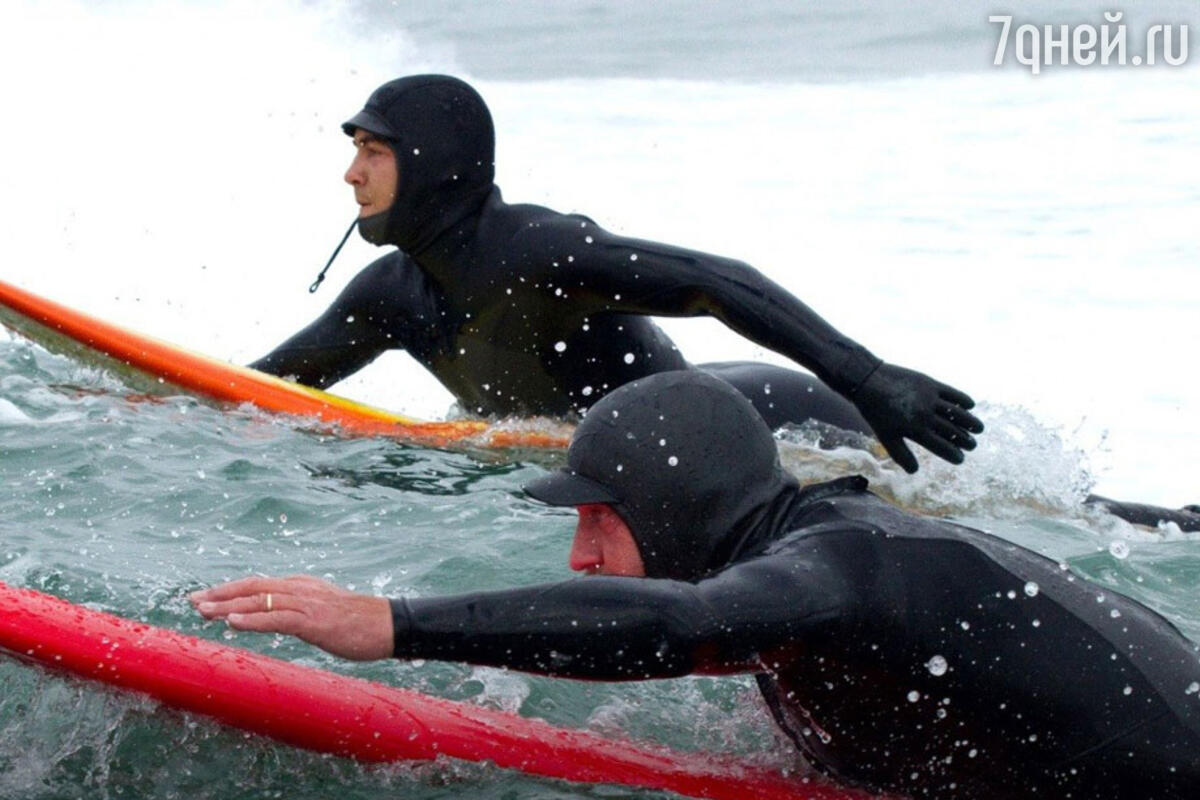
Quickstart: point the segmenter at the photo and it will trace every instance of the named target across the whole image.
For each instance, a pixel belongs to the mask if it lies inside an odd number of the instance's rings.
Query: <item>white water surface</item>
[[[13,2],[0,5],[0,70],[5,76],[0,129],[0,218],[4,219],[5,280],[127,326],[239,363],[258,357],[317,315],[375,250],[357,239],[347,246],[318,295],[305,292],[357,208],[340,177],[352,153],[338,127],[384,79],[413,71],[448,71],[474,81],[493,109],[498,132],[498,181],[508,199],[586,213],[611,230],[739,257],[758,267],[883,358],[924,371],[972,393],[989,421],[1032,420],[1015,433],[989,437],[967,467],[980,487],[992,468],[1036,476],[1046,454],[1020,442],[1049,432],[1102,495],[1173,505],[1200,501],[1194,458],[1200,447],[1200,382],[1197,378],[1200,172],[1200,73],[1195,68],[1028,71],[991,68],[991,48],[962,49],[962,37],[987,45],[992,35],[983,5],[926,37],[913,35],[853,39],[877,67],[827,76],[780,68],[672,70],[660,67],[704,58],[696,38],[664,41],[609,14],[595,17],[609,49],[578,48],[570,69],[501,68],[462,53],[486,50],[489,30],[453,2],[455,25],[432,26],[437,4],[166,2]],[[389,354],[335,391],[407,413],[438,418],[450,405],[449,395],[403,354]],[[747,358],[786,362],[704,320],[663,322],[692,361]],[[504,45],[537,60],[553,38],[516,9]],[[790,24],[798,41],[812,32],[812,19],[784,15],[779,4],[755,3],[786,51]],[[683,21],[735,51],[747,19]],[[937,71],[898,68],[922,40]],[[849,26],[870,27],[870,13],[837,4]]]

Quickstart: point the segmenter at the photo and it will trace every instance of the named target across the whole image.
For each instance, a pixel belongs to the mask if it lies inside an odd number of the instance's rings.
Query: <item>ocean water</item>
[[[379,82],[411,71],[444,70],[473,80],[493,108],[498,130],[498,181],[510,198],[588,214],[610,229],[735,256],[750,261],[885,359],[928,372],[975,395],[990,430],[962,469],[927,458],[914,477],[859,451],[818,452],[803,429],[782,436],[785,464],[806,480],[862,471],[886,495],[923,513],[946,514],[1070,562],[1080,573],[1144,600],[1200,639],[1200,541],[1175,529],[1141,530],[1079,505],[1086,492],[1175,506],[1199,501],[1200,383],[1196,376],[1200,183],[1200,71],[1189,67],[1025,69],[993,66],[996,12],[1037,24],[1103,23],[1104,4],[836,3],[428,2],[10,2],[0,6],[0,187],[6,257],[0,278],[114,321],[238,363],[256,358],[317,315],[374,250],[352,240],[315,297],[305,292],[356,209],[340,177],[351,151],[338,126]],[[314,572],[367,592],[431,594],[564,577],[571,516],[525,502],[518,489],[555,457],[424,450],[385,440],[339,440],[243,409],[218,410],[184,397],[136,400],[123,378],[0,333],[0,579],[218,640],[228,633],[200,622],[183,600],[190,589],[246,573]],[[370,769],[272,744],[146,703],[0,659],[0,797],[236,797],[649,796],[645,793],[580,788],[457,763]],[[600,731],[790,764],[747,679],[688,679],[607,688],[445,664],[348,664],[288,641],[238,634],[235,644],[337,670]],[[354,398],[433,419],[446,414],[451,398],[403,354],[391,353],[335,390]],[[691,359],[779,358],[704,320],[662,322]],[[1195,3],[1158,2],[1124,9],[1132,32],[1154,22],[1197,23]]]

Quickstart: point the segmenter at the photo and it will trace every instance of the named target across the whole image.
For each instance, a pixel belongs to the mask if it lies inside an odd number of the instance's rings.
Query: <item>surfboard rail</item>
[[[221,722],[295,746],[369,762],[434,759],[440,756],[491,763],[533,775],[579,782],[616,784],[670,791],[686,796],[716,800],[864,800],[870,795],[835,787],[813,776],[791,776],[719,755],[686,753],[610,739],[585,731],[559,728],[544,721],[447,700],[305,666],[90,609],[41,592],[0,583],[0,647],[18,658],[120,688],[144,693],[172,708],[206,715]]]
[[[187,391],[221,403],[248,403],[267,411],[315,418],[349,435],[386,436],[437,447],[460,443],[473,446],[504,448],[565,448],[569,435],[495,425],[476,420],[426,421],[393,413],[245,367],[218,360],[108,322],[0,281],[0,304],[20,316],[84,346]]]

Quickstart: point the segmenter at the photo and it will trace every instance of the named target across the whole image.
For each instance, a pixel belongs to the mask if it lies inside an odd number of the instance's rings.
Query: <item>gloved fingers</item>
[[[936,416],[932,421],[930,427],[935,434],[948,442],[965,450],[972,450],[976,448],[977,444],[976,440],[960,426]]]
[[[941,399],[954,404],[964,409],[972,409],[975,405],[974,400],[968,395],[963,392],[945,384],[939,384],[938,394]]]
[[[885,438],[881,437],[880,442],[894,461],[910,475],[918,471],[918,463],[915,457],[902,438]]]
[[[936,411],[938,415],[960,428],[975,434],[981,433],[984,429],[983,423],[976,417],[968,411],[964,407],[946,402],[938,403]]]
[[[939,457],[953,464],[960,464],[965,460],[965,455],[961,449],[951,442],[931,432],[927,432],[924,436],[916,441],[925,448]]]

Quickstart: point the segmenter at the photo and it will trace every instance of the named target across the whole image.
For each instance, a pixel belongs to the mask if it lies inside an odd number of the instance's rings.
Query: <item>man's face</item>
[[[607,505],[599,504],[577,506],[579,518],[569,557],[569,567],[573,570],[595,574],[612,576],[645,577],[645,571],[638,547],[628,527],[618,514]]]
[[[392,205],[397,191],[398,179],[396,161],[393,151],[386,141],[362,129],[356,129],[353,140],[356,151],[353,161],[344,176],[345,181],[353,187],[356,201],[360,206],[359,218],[369,217],[387,210]]]

